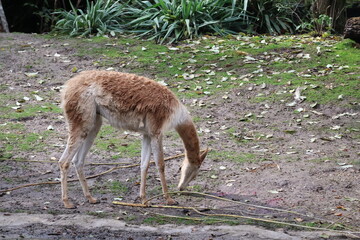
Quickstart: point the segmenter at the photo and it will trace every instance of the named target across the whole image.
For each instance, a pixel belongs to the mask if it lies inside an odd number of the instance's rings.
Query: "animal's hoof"
[[[66,202],[64,202],[64,204],[65,208],[70,209],[74,209],[77,207],[75,205],[68,201]]]
[[[99,200],[95,198],[91,198],[93,197],[89,198],[89,202],[92,204],[96,204],[100,203],[100,200]]]
[[[167,205],[178,205],[180,204],[176,201],[172,199],[168,199],[167,201]]]

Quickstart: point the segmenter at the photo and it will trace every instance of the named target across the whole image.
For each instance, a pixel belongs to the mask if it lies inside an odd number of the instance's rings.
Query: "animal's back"
[[[174,94],[166,87],[150,79],[132,74],[106,71],[85,71],[70,79],[66,84],[62,94],[62,105],[65,113],[76,114],[75,112],[86,112],[88,107],[96,108],[97,113],[102,115],[111,122],[116,122],[125,124],[118,127],[137,131],[137,121],[140,125],[152,122],[153,128],[161,128],[174,114],[177,109],[182,106]]]

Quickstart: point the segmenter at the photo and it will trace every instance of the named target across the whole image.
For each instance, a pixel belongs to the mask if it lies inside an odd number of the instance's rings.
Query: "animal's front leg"
[[[151,145],[154,157],[154,160],[158,168],[162,187],[162,190],[165,198],[168,205],[174,205],[178,203],[169,196],[168,191],[165,174],[165,167],[163,151],[162,140],[162,136],[159,136],[155,138],[152,138]]]
[[[146,204],[147,203],[146,194],[146,179],[147,173],[149,166],[151,154],[151,139],[148,135],[144,135],[143,138],[142,142],[141,161],[141,176],[140,193],[140,197],[142,204]]]

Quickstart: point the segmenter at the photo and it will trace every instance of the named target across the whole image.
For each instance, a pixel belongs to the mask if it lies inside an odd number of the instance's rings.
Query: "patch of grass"
[[[0,125],[0,128],[1,132],[12,131],[14,130],[19,131],[24,131],[25,129],[25,125],[21,123],[15,123],[9,122],[3,125]]]
[[[338,230],[343,230],[347,227],[339,223],[332,224],[321,222],[306,222],[302,224],[302,225],[310,227],[316,227],[325,229]]]
[[[38,133],[27,133],[24,123],[18,123],[8,122],[5,124],[0,126],[0,143],[2,146],[0,153],[0,160],[7,160],[11,158],[15,155],[20,152],[40,152],[47,148],[47,139],[53,136],[55,133],[46,130],[42,132]],[[18,115],[17,120],[21,119]]]
[[[215,151],[211,151],[209,154],[208,158],[214,159],[212,160],[215,161],[225,161],[223,160],[230,161],[236,161],[238,155],[236,151],[220,151],[222,152]]]
[[[53,215],[59,215],[63,213],[59,210],[55,209],[49,209],[48,208],[47,213]]]
[[[128,191],[128,187],[123,184],[122,182],[118,181],[113,181],[111,182],[110,183],[110,189],[112,193],[117,194],[121,194],[119,195],[126,193]]]
[[[60,114],[61,113],[61,109],[57,106],[49,103],[42,103],[44,104],[30,105],[25,105],[19,109],[15,110],[10,107],[6,106],[4,106],[0,107],[0,112],[2,112],[5,114],[0,115],[0,119],[20,119],[24,118],[33,117],[42,113],[56,113]]]
[[[211,151],[209,157],[215,161],[228,161],[233,162],[240,163],[255,162],[262,161],[265,159],[262,157],[260,157],[255,154],[251,153],[238,153],[234,151],[220,151],[222,152]]]
[[[143,222],[144,224],[148,224],[152,225],[157,224],[167,224],[169,220],[167,217],[157,216],[155,217],[149,217],[144,219]]]
[[[0,165],[0,172],[3,173],[10,172],[12,169],[13,168],[7,165]]]
[[[100,149],[100,150],[116,152],[117,154],[112,157],[115,159],[123,157],[129,158],[132,157],[139,157],[141,154],[141,139],[135,137],[129,136],[125,139],[125,138],[120,136],[120,131],[108,125],[104,125],[101,129],[96,140],[95,139],[95,144],[96,148]]]
[[[172,223],[170,224],[187,225],[195,225],[202,224],[211,225],[221,223],[225,223],[231,225],[238,225],[242,222],[239,221],[226,219],[208,217],[204,217],[203,216],[201,220],[190,219],[183,217],[179,216],[178,218],[176,217],[170,217],[164,216],[158,215],[160,216],[154,216],[146,218],[143,221],[144,224],[148,224],[152,225],[161,224],[159,225],[167,224]]]
[[[130,222],[135,220],[139,217],[135,215],[130,214],[132,215],[128,215],[123,219],[127,222]]]
[[[349,39],[345,39],[336,44],[335,47],[334,55],[335,55],[337,59],[337,63],[340,64],[349,65],[350,67],[354,66],[358,66],[360,59],[359,52],[360,54],[360,49],[356,48],[354,48],[355,44],[355,42],[354,41]]]
[[[4,182],[9,183],[14,183],[14,179],[9,177],[4,177],[2,178]]]
[[[3,90],[9,89],[7,88],[9,87],[4,84],[0,84],[0,91],[5,91]],[[3,94],[2,97],[4,96]],[[1,96],[0,98],[1,100]],[[0,64],[0,66],[1,66],[1,65]]]
[[[161,185],[158,185],[152,188],[147,191],[149,196],[153,196],[160,195],[162,193],[162,189]]]
[[[190,188],[190,189],[195,192],[203,192],[203,186],[199,185],[193,185],[188,187]]]
[[[341,94],[343,99],[347,99],[351,101],[356,101],[360,99],[360,81],[355,76],[351,77],[346,76],[346,74],[336,74],[336,79],[328,78],[322,80],[328,83],[327,85],[314,89],[310,89],[304,92],[306,96],[309,101],[317,102],[321,104],[324,104],[332,102],[337,102],[341,103],[341,100],[338,99]]]
[[[97,64],[101,66],[114,66],[123,65],[132,72],[142,75],[156,75],[153,78],[165,81],[172,90],[181,98],[196,98],[203,97],[205,92],[214,95],[239,87],[240,83],[248,83],[238,78],[245,74],[252,74],[251,83],[284,86],[290,89],[295,89],[300,86],[308,88],[301,92],[306,96],[308,102],[328,103],[336,101],[339,95],[351,101],[359,101],[360,93],[358,63],[360,59],[359,49],[353,49],[351,41],[345,40],[338,43],[328,41],[335,46],[327,47],[328,42],[300,36],[281,36],[277,37],[255,36],[257,37],[223,38],[211,37],[183,43],[177,46],[178,50],[170,50],[167,46],[154,44],[154,42],[123,37],[116,39],[110,39],[99,37],[83,40],[85,46],[80,46],[78,51],[81,56],[91,55],[101,57]],[[268,94],[255,97],[250,101],[259,102],[268,101],[273,103],[293,97],[293,93],[278,94],[269,92]],[[244,63],[245,56],[244,52],[257,59],[254,63]],[[310,58],[303,59],[295,56],[299,53],[310,54]],[[184,79],[184,74],[194,74],[196,77],[186,80]],[[279,61],[271,61],[277,57],[285,57]],[[265,71],[258,73],[252,73],[261,68]],[[321,55],[317,55],[317,47],[320,47]],[[328,75],[330,65],[335,67]],[[89,42],[99,44],[89,47]],[[304,77],[303,74],[310,74],[312,77]],[[339,66],[349,66],[340,70]],[[313,88],[309,85],[317,85],[317,88]],[[332,84],[335,88],[329,89]],[[325,75],[318,73],[324,71]],[[296,72],[288,72],[292,69]],[[209,74],[210,70],[215,74]],[[272,75],[271,72],[278,72]],[[286,85],[291,82],[290,86]],[[266,57],[270,57],[269,61]]]
[[[88,215],[93,216],[100,218],[104,218],[108,216],[110,214],[101,211],[97,211],[95,212],[87,212]]]
[[[15,153],[22,152],[38,152],[43,151],[46,145],[46,139],[51,136],[52,133],[48,131],[45,131],[41,133],[26,133],[22,132],[22,124],[13,124],[21,127],[18,129],[12,129],[12,131],[0,131],[0,141],[2,144],[3,148],[0,154],[0,158],[5,160],[11,158]]]
[[[335,161],[335,158],[333,157],[325,157],[321,158],[316,158],[309,160],[312,162],[319,163],[323,163],[327,161]]]
[[[11,159],[13,156],[13,154],[12,153],[0,151],[0,161],[7,160]]]
[[[79,47],[77,56],[89,56],[87,55],[96,56],[105,56],[111,58],[119,58],[125,55],[118,51],[120,50],[113,47],[109,47],[103,46],[105,47],[100,47],[84,48],[80,48]]]
[[[113,194],[122,196],[123,195],[127,193],[129,189],[124,183],[120,182],[121,181],[113,180],[115,181],[110,181],[97,185],[93,188],[93,192],[96,193],[105,194],[110,192]]]
[[[84,39],[83,41],[85,42],[98,43],[105,43],[113,42],[117,41],[110,38],[102,36],[95,36],[93,37]]]
[[[48,34],[38,34],[33,36],[33,37],[38,38],[52,40],[72,40],[72,38],[66,35],[61,35],[54,33],[50,33]]]

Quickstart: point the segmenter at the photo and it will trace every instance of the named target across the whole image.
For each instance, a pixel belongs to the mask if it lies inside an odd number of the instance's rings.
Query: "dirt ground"
[[[351,109],[345,104],[318,105],[315,110],[305,101],[296,105],[304,111],[301,116],[307,115],[299,122],[299,113],[281,101],[274,103],[262,102],[258,103],[247,100],[261,93],[269,94],[285,90],[278,86],[243,85],[228,92],[226,98],[221,97],[225,94],[199,97],[208,107],[201,107],[191,99],[184,100],[192,115],[197,117],[196,124],[200,132],[202,148],[208,147],[212,149],[201,169],[199,176],[191,183],[205,193],[250,204],[244,205],[203,197],[174,195],[180,206],[194,206],[212,210],[207,212],[234,214],[290,222],[298,224],[313,223],[315,227],[322,223],[345,226],[344,230],[359,233],[360,225],[360,144],[357,131],[348,131],[348,129],[360,129],[359,104],[354,102]],[[139,167],[119,169],[88,181],[94,196],[102,201],[94,206],[85,202],[79,182],[70,183],[70,196],[77,205],[77,209],[64,209],[60,197],[60,184],[51,184],[28,187],[0,193],[0,238],[72,239],[236,239],[316,239],[320,238],[343,239],[352,237],[340,233],[308,232],[294,231],[280,225],[268,225],[240,218],[238,225],[230,227],[228,222],[211,225],[202,224],[190,226],[181,224],[162,226],[159,221],[148,221],[150,216],[154,217],[164,214],[188,217],[199,217],[199,215],[185,210],[142,209],[112,205],[114,199],[132,203],[139,203]],[[93,63],[100,60],[75,55],[78,46],[75,40],[49,39],[28,34],[0,34],[0,73],[1,95],[6,96],[5,106],[16,106],[16,102],[26,96],[40,95],[42,99],[41,104],[59,104],[59,87],[74,74],[72,70],[74,66],[81,70],[98,68]],[[14,123],[20,123],[26,126],[18,131],[19,136],[49,132],[42,142],[42,147],[19,152],[6,159],[4,147],[7,140],[0,142],[1,191],[25,184],[59,180],[59,171],[56,162],[50,162],[60,158],[66,139],[66,127],[59,111],[42,111],[33,116],[13,119],[0,118],[0,129]],[[94,163],[114,162],[139,163],[139,157],[111,159],[112,150],[107,151],[92,148],[87,161]],[[179,178],[180,157],[166,162],[167,178],[171,191],[175,191]],[[182,142],[171,132],[165,139],[164,145],[166,156],[172,156],[183,152]],[[149,171],[148,188],[149,197],[160,194],[160,185],[156,168],[152,166]],[[98,174],[113,167],[105,165],[87,165],[86,175]],[[114,131],[127,144],[139,140],[140,136]],[[124,184],[127,190],[121,195],[109,189],[116,180]],[[152,199],[152,204],[163,204],[163,198]],[[114,65],[114,70],[127,72],[129,69]],[[39,99],[31,98],[26,104],[39,104]],[[243,224],[258,225],[253,232],[247,228]],[[284,212],[257,206],[289,210]],[[241,161],[237,158],[255,158],[249,161]],[[37,72],[37,76],[31,77],[24,74]],[[43,161],[39,162],[20,161],[19,159]],[[72,169],[70,177],[75,178],[76,173]],[[233,138],[245,140],[238,144]],[[225,155],[229,161],[220,161]],[[172,232],[174,228],[185,229]],[[270,233],[279,233],[270,238]],[[107,224],[99,224],[100,219]],[[114,227],[115,221],[120,229]],[[229,128],[234,129],[230,135]]]

